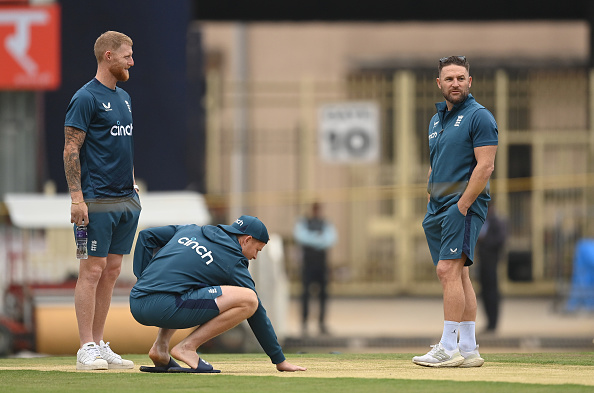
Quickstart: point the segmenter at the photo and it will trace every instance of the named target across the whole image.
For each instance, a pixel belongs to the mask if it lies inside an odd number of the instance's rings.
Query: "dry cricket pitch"
[[[246,362],[245,358],[234,361],[228,357],[223,360],[217,360],[215,356],[211,356],[214,367],[221,370],[224,375],[253,376],[274,376],[284,378],[298,377],[321,378],[340,378],[344,377],[357,378],[406,379],[470,381],[511,382],[537,384],[577,384],[594,386],[591,367],[583,366],[548,364],[530,364],[522,365],[511,363],[486,362],[482,367],[474,368],[431,368],[414,365],[410,360],[375,359],[371,361],[362,361],[358,359],[350,360],[346,356],[339,359],[319,358],[312,356],[303,356],[296,359],[289,359],[292,363],[307,367],[307,372],[283,373],[278,372],[268,359],[258,358]],[[48,366],[47,358],[43,363],[28,365],[20,369],[27,369],[43,371],[54,371],[77,372],[75,365],[64,365]],[[137,373],[140,365],[151,365],[147,357],[147,361],[135,365],[134,369],[126,370],[92,371],[99,373],[106,372]],[[0,366],[0,370],[14,370],[14,367],[4,367]]]

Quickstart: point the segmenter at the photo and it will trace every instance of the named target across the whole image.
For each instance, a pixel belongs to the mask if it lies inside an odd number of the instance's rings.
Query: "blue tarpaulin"
[[[570,295],[566,305],[566,311],[589,310],[594,311],[594,239],[581,239],[576,245],[575,250],[572,280]]]

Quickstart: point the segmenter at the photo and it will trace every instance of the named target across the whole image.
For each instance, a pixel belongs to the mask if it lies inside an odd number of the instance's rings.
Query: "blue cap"
[[[249,235],[258,240],[264,243],[268,243],[269,237],[268,232],[266,227],[257,217],[242,215],[231,225],[217,225],[225,231],[229,233],[240,235]]]

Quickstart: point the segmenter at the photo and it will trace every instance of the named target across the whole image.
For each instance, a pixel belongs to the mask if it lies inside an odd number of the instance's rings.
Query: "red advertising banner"
[[[56,4],[44,6],[4,6],[0,1],[0,90],[50,90],[58,88],[60,83],[60,61],[61,55],[60,48],[60,7]]]

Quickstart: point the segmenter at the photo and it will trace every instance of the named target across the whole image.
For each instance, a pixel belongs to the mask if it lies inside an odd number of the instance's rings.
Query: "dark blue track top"
[[[492,114],[469,94],[464,102],[454,105],[451,111],[447,111],[447,106],[445,101],[436,104],[437,112],[432,118],[429,127],[428,133],[430,153],[431,174],[429,178],[427,190],[430,194],[430,200],[427,207],[428,213],[434,214],[444,207],[457,203],[467,186],[468,182],[477,163],[474,153],[474,148],[484,146],[498,145],[498,130],[496,122]],[[486,218],[489,198],[489,182],[486,187],[471,206],[470,210],[484,219]]]
[[[220,285],[228,285],[249,288],[255,291],[255,284],[248,270],[249,262],[243,254],[236,236],[225,232],[221,228],[209,225],[205,226],[190,225],[180,226],[172,225],[146,229],[139,233],[133,261],[133,271],[138,280],[131,292],[131,297],[135,298],[154,293],[166,293],[181,294],[191,289]],[[274,364],[281,363],[285,358],[272,325],[259,299],[258,309],[247,321],[260,344]]]

